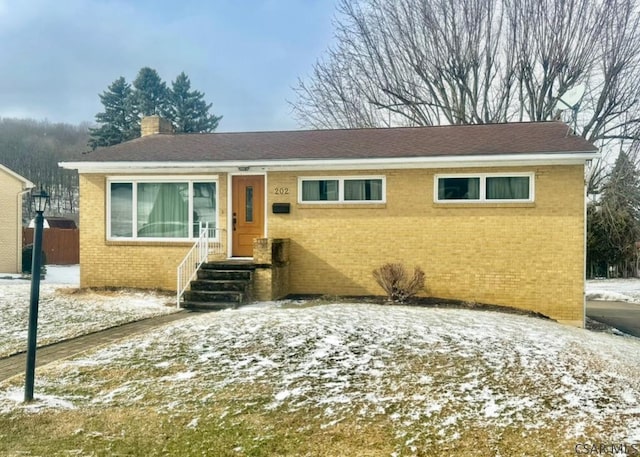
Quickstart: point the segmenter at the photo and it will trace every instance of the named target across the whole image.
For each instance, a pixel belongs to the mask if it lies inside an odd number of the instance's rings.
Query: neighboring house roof
[[[74,220],[68,218],[62,217],[57,217],[49,216],[45,218],[50,228],[71,229],[76,229],[77,226]]]
[[[7,167],[1,164],[0,165],[0,171],[4,172],[18,181],[20,181],[23,185],[23,189],[29,189],[34,187],[34,184],[30,181],[13,171]]]
[[[56,217],[50,216],[44,218],[43,224],[43,228],[48,228],[71,229],[76,229],[77,226],[74,220],[62,217]],[[35,219],[31,219],[28,225],[29,228],[35,228]]]
[[[592,158],[597,155],[597,148],[581,137],[573,135],[566,124],[556,121],[548,122],[366,129],[322,130],[234,133],[182,134],[158,134],[145,136],[131,141],[85,153],[76,160],[62,163],[65,168],[98,169],[110,164],[127,162],[131,166],[144,166],[152,163],[168,165],[180,163],[213,163],[233,165],[269,165],[275,162],[342,161],[360,162],[383,161],[398,161],[398,159],[475,158],[483,156],[521,156],[535,154],[562,156],[568,154],[587,154],[582,159]]]

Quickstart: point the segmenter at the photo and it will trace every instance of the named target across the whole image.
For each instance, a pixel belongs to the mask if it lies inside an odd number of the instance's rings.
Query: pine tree
[[[590,262],[617,266],[619,273],[625,276],[635,274],[637,255],[636,242],[640,240],[640,176],[636,164],[629,153],[621,151],[617,158],[608,180],[603,187],[601,198],[597,205],[588,208],[587,241],[587,254]]]
[[[212,104],[207,104],[204,100],[204,94],[196,90],[191,91],[191,83],[189,77],[182,71],[173,82],[170,94],[171,106],[168,116],[174,125],[177,133],[208,132],[214,131],[217,127],[221,117],[209,114]]]
[[[145,66],[139,72],[132,86],[121,77],[112,83],[105,92],[99,96],[105,111],[96,115],[96,120],[100,127],[90,129],[89,146],[93,148],[112,145],[140,137],[140,117],[152,115],[159,115],[170,120],[178,133],[211,132],[216,129],[221,117],[209,113],[212,105],[205,102],[203,93],[196,90],[191,90],[191,83],[187,75],[183,72],[173,82],[170,90],[154,69]]]
[[[154,69],[147,67],[142,67],[133,83],[134,91],[133,99],[139,115],[144,116],[156,115],[167,116],[170,110],[169,101],[170,93],[165,83]]]
[[[130,85],[125,81],[124,77],[120,77],[111,84],[106,91],[99,95],[101,101],[104,107],[104,111],[95,115],[96,120],[101,126],[97,128],[90,128],[90,138],[87,144],[94,149],[101,146],[108,146],[120,143],[138,137],[140,133],[139,118],[135,110],[132,99],[133,93]]]

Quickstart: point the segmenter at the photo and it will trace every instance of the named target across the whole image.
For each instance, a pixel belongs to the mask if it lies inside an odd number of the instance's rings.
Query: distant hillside
[[[57,163],[87,149],[89,123],[74,125],[29,119],[0,118],[0,163],[4,165],[33,182],[37,186],[42,185],[52,196],[50,214],[59,215],[77,213],[78,181],[76,172],[59,168]],[[29,200],[25,199],[25,219],[30,217],[31,213],[27,208]]]

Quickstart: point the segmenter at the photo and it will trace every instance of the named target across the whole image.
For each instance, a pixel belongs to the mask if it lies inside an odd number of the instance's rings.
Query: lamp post
[[[49,202],[49,196],[41,187],[40,191],[31,195],[32,203],[36,213],[35,222],[34,237],[32,257],[31,284],[31,289],[29,315],[27,359],[26,364],[25,387],[25,392],[24,401],[29,402],[33,400],[35,369],[36,355],[37,327],[39,296],[41,269],[42,236],[44,219],[43,214]]]

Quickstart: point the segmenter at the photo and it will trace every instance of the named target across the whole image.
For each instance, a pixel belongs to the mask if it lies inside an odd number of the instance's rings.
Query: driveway
[[[608,325],[633,336],[640,337],[640,304],[616,301],[600,301],[592,300],[587,302],[586,314],[590,318]]]

